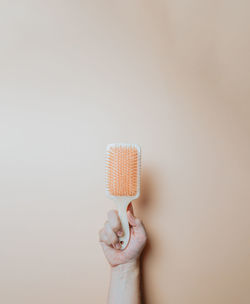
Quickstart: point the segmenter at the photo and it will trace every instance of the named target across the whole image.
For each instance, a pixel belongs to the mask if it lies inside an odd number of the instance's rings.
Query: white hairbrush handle
[[[118,212],[122,227],[123,232],[123,236],[118,238],[121,246],[121,250],[124,250],[127,246],[129,242],[130,238],[130,230],[128,221],[127,216],[127,208],[130,202],[130,198],[129,200],[125,198],[117,198],[116,201]]]

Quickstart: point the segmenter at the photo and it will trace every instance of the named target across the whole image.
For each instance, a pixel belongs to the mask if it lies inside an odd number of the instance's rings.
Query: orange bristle
[[[107,187],[110,195],[117,196],[135,196],[137,193],[137,186],[138,181],[137,176],[139,168],[138,167],[138,151],[136,147],[130,146],[111,146],[107,152],[106,159],[106,169]]]

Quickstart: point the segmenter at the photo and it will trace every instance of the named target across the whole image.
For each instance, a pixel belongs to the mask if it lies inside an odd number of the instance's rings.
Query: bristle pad
[[[110,194],[116,196],[135,196],[137,192],[137,188],[138,160],[138,151],[136,147],[130,146],[111,146],[107,152],[106,159],[106,169],[107,187]]]

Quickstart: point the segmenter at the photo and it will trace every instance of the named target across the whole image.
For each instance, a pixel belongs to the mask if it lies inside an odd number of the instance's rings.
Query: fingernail
[[[118,231],[117,234],[118,236],[122,236],[123,235],[123,231]]]
[[[116,249],[120,249],[121,246],[118,242],[115,246]]]

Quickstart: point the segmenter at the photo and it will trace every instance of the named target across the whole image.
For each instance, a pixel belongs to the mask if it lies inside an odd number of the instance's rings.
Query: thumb
[[[134,227],[137,226],[136,219],[133,212],[133,207],[131,202],[128,207],[127,214],[128,221],[130,225]]]

